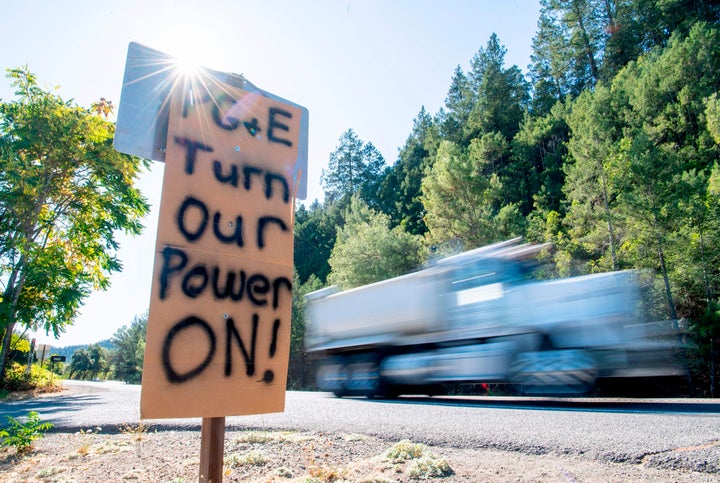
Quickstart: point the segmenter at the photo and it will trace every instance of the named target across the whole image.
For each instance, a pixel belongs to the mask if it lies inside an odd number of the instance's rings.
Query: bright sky
[[[202,1],[176,0],[71,1],[11,0],[2,3],[3,26],[0,30],[0,67],[4,69],[27,65],[45,88],[59,87],[59,95],[86,107],[103,96],[118,106],[128,45],[132,40],[176,57],[185,57],[213,70],[242,74],[255,85],[310,110],[308,202],[321,197],[320,176],[342,133],[351,128],[363,141],[375,144],[390,165],[394,163],[422,106],[433,116],[443,105],[455,67],[459,65],[467,72],[473,56],[495,32],[506,49],[506,66],[515,65],[527,72],[539,9],[537,0],[324,0]],[[155,240],[163,164],[154,162],[151,171],[143,175],[138,186],[153,205],[142,236],[132,239],[121,237],[120,257],[125,269],[113,276],[110,290],[89,296],[74,324],[57,340],[40,333],[37,341],[57,347],[96,342],[110,337],[149,307]],[[0,78],[0,99],[7,100],[14,98],[7,78]]]

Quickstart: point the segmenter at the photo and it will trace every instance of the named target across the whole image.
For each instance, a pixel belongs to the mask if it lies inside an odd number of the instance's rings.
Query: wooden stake
[[[217,483],[222,482],[223,472],[223,464],[225,421],[225,417],[202,418],[201,439],[200,468],[199,481],[205,483]]]

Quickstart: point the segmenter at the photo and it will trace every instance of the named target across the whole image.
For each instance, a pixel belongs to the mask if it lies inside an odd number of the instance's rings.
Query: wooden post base
[[[199,481],[203,483],[222,483],[223,471],[224,438],[225,428],[225,417],[202,418],[201,438],[200,469]]]

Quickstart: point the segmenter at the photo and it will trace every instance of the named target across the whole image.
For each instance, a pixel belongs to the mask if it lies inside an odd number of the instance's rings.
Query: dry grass
[[[393,445],[386,453],[387,460],[393,465],[393,469],[398,473],[403,472],[412,480],[424,480],[449,476],[454,473],[448,462],[443,458],[439,458],[430,452],[427,446],[419,443],[415,443],[407,439],[405,439]]]
[[[131,438],[136,441],[142,441],[146,436],[149,430],[152,426],[141,421],[136,424],[132,424],[128,423],[117,426],[120,433]]]
[[[224,482],[267,482],[320,483],[344,481],[358,483],[408,483],[419,480],[450,481],[455,483],[528,481],[546,482],[567,481],[628,481],[648,483],[688,481],[708,483],[717,481],[717,474],[695,473],[680,469],[658,469],[643,465],[602,463],[586,457],[576,458],[560,455],[526,455],[517,452],[431,447],[407,439],[393,444],[371,436],[332,433],[264,431],[228,431],[226,435]],[[73,434],[51,433],[38,442],[36,450],[31,454],[17,455],[10,450],[0,451],[0,480],[10,482],[99,481],[109,483],[130,481],[189,482],[198,480],[200,440],[199,431],[141,431],[134,424],[132,430],[115,434],[103,434],[94,429]]]

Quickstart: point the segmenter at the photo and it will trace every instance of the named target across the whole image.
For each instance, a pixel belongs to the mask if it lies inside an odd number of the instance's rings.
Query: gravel
[[[401,460],[390,458],[389,453],[399,442],[402,427],[394,432],[375,431],[370,434],[349,433],[347,429],[322,423],[326,418],[339,419],[316,408],[317,424],[309,425],[316,430],[295,429],[292,418],[285,419],[282,429],[270,424],[273,415],[227,425],[224,440],[224,481],[263,482],[313,482],[346,481],[371,483],[411,481],[412,477],[454,482],[572,482],[595,481],[672,482],[717,482],[720,475],[720,439],[697,445],[677,447],[648,454],[633,452],[626,455],[601,445],[591,451],[579,452],[534,442],[522,445],[485,445],[444,441],[406,432],[412,443],[425,443],[417,459]],[[33,451],[18,455],[13,448],[0,447],[0,479],[4,482],[184,482],[197,481],[199,472],[200,432],[198,427],[155,425],[151,422],[80,428],[61,424],[36,442]],[[349,402],[353,409],[362,408],[366,413],[372,406],[357,406]]]
[[[149,482],[189,482],[198,480],[200,440],[199,431],[157,429],[150,426],[127,426],[120,428],[91,428],[73,433],[52,432],[36,442],[34,451],[18,456],[12,448],[0,450],[0,473],[5,482],[70,482],[101,481],[105,483],[134,481]],[[308,482],[345,481],[374,483],[411,481],[411,474],[419,468],[417,460],[394,460],[387,453],[397,442],[359,434],[254,430],[226,431],[224,454],[224,482]],[[423,465],[449,468],[438,480],[452,482],[520,482],[525,481],[544,482],[619,481],[650,482],[717,482],[717,446],[665,455],[652,455],[637,464],[607,462],[577,455],[535,454],[486,449],[461,449],[439,446],[423,446]],[[692,471],[702,465],[684,460],[684,456],[705,459],[706,472]]]

